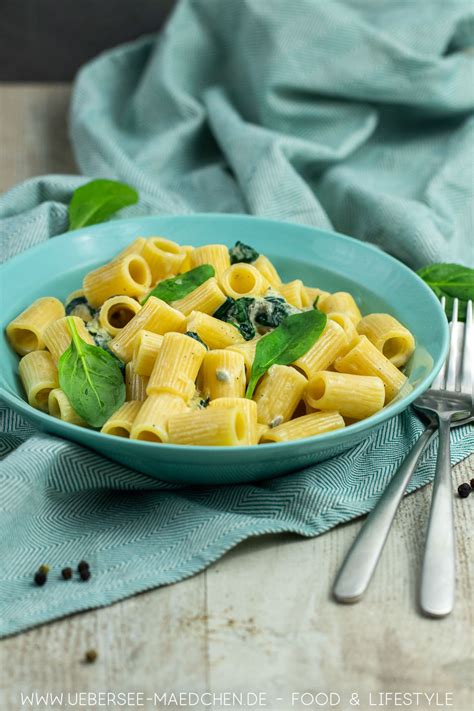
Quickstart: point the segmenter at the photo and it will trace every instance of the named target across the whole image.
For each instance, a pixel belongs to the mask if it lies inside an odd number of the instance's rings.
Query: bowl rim
[[[258,221],[270,225],[288,225],[289,229],[296,229],[313,233],[330,234],[332,238],[348,244],[357,243],[358,247],[376,254],[380,258],[392,263],[395,268],[418,280],[418,287],[424,291],[427,299],[432,302],[433,308],[441,318],[442,325],[440,354],[433,363],[431,371],[409,392],[399,400],[388,405],[373,415],[344,428],[296,440],[234,447],[220,445],[214,446],[181,445],[165,443],[167,452],[202,454],[230,453],[233,457],[259,453],[267,455],[281,451],[284,446],[286,451],[299,448],[303,445],[317,444],[321,446],[342,445],[353,436],[365,430],[370,431],[407,409],[409,405],[427,389],[440,370],[447,356],[449,341],[448,323],[441,306],[434,293],[416,273],[402,262],[376,246],[332,230],[304,224],[270,219],[249,214],[219,213],[191,213],[178,215],[168,214],[140,216],[123,219],[118,219],[62,233],[16,255],[0,265],[0,275],[20,266],[24,259],[28,261],[38,253],[52,245],[68,241],[70,238],[88,234],[92,231],[107,232],[119,222],[125,226],[140,225],[139,231],[148,223],[153,224],[162,219],[190,220],[204,218],[219,222],[223,222],[229,219],[243,221]],[[163,450],[156,443],[117,437],[92,429],[81,427],[53,417],[56,429],[67,433],[80,431],[93,441],[103,441],[104,437],[109,441],[127,443],[131,446],[158,453]],[[0,398],[31,420],[37,419],[45,424],[44,430],[47,430],[52,416],[29,405],[27,401],[8,391],[0,381]]]

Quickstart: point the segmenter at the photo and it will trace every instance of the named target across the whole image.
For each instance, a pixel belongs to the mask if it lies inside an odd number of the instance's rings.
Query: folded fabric
[[[472,265],[472,162],[469,158],[474,131],[473,40],[474,16],[471,2],[445,2],[434,8],[429,0],[414,4],[341,2],[233,0],[181,0],[163,32],[105,53],[81,71],[75,85],[71,114],[71,137],[78,165],[85,176],[35,177],[0,197],[0,254],[4,260],[67,229],[67,205],[74,189],[93,176],[124,180],[139,189],[140,202],[120,215],[203,211],[245,212],[336,229],[382,247],[415,268],[434,261],[455,261]],[[0,634],[8,634],[71,612],[113,602],[141,590],[176,581],[199,571],[247,536],[283,530],[313,536],[370,510],[423,426],[410,411],[390,421],[353,450],[331,460],[262,484],[198,489],[171,486],[126,469],[72,443],[36,432],[9,409],[2,409],[0,505]],[[86,583],[59,581],[59,569],[86,557],[91,564],[92,578]],[[465,427],[452,432],[453,464],[474,451],[474,429]],[[435,445],[426,452],[409,490],[429,482],[434,472]],[[32,585],[33,572],[42,562],[54,568],[46,587]]]

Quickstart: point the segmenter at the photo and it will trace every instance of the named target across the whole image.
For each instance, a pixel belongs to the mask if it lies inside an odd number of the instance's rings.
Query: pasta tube
[[[119,357],[122,361],[127,362],[131,360],[133,352],[134,341],[139,331],[144,329],[160,335],[170,331],[179,331],[184,328],[185,318],[180,312],[174,309],[163,301],[151,295],[139,311],[111,342],[109,346],[113,353]]]
[[[326,369],[332,364],[336,357],[347,351],[348,344],[346,335],[342,327],[334,321],[328,320],[324,330],[320,337],[308,351],[301,357],[292,364],[303,372],[309,380],[318,372]]]
[[[147,389],[147,395],[158,394],[162,392],[168,392],[180,396],[188,403],[195,391],[195,381],[207,349],[198,341],[181,333],[167,333],[164,337],[151,374]]]
[[[45,345],[43,337],[45,331],[51,323],[65,316],[65,310],[63,304],[57,299],[53,297],[44,297],[38,299],[9,323],[6,329],[7,338],[15,351],[20,355],[25,355],[30,352],[44,349]]]
[[[149,379],[148,377],[137,374],[133,366],[133,362],[128,362],[125,368],[126,402],[139,401],[144,401],[146,398],[146,390]]]
[[[390,402],[397,394],[408,379],[363,335],[355,346],[343,356],[337,358],[334,364],[337,371],[343,373],[349,373],[359,375],[368,375],[380,377],[384,383],[385,389],[385,403]]]
[[[230,259],[228,249],[225,245],[219,244],[208,244],[210,245],[201,246],[194,249],[190,256],[192,268],[204,264],[209,264],[214,267],[216,277],[219,282],[223,273],[230,265]]]
[[[153,284],[169,277],[177,274],[187,255],[178,244],[162,237],[149,237],[142,249],[142,256],[146,261],[150,269]]]
[[[138,312],[141,307],[140,303],[136,300],[127,296],[116,296],[106,300],[100,309],[99,318],[100,326],[113,336],[117,335]]]
[[[108,298],[118,295],[126,295],[132,297],[141,297],[147,292],[151,284],[151,274],[148,264],[142,256],[133,253],[125,256],[120,259],[116,259],[97,269],[88,273],[83,279],[83,290],[88,302],[95,308],[101,306]]]
[[[281,279],[276,269],[271,261],[264,255],[260,255],[253,263],[253,265],[262,275],[269,283],[272,287],[278,291],[281,284]]]
[[[51,390],[59,387],[57,369],[53,359],[49,352],[42,350],[37,350],[26,355],[20,360],[19,367],[19,375],[26,393],[29,404],[33,407],[48,412],[48,398]]]
[[[87,427],[87,423],[76,413],[72,407],[66,394],[59,388],[55,388],[49,392],[48,401],[48,410],[50,415],[68,423],[80,426]]]
[[[350,293],[346,292],[335,292],[319,299],[317,304],[317,308],[327,314],[333,312],[341,312],[346,313],[353,321],[355,325],[361,320],[362,315],[354,299]]]
[[[245,418],[245,429],[246,435],[245,440],[242,444],[250,445],[258,443],[262,430],[262,426],[257,423],[257,406],[254,401],[243,397],[221,397],[214,400],[211,400],[208,407],[213,408],[229,409],[235,407],[241,411]]]
[[[246,419],[242,410],[238,406],[227,409],[215,407],[192,411],[172,416],[168,421],[168,434],[170,443],[185,445],[204,446],[240,446],[245,444],[248,436],[246,430]]]
[[[273,428],[268,429],[263,435],[261,439],[262,442],[281,442],[300,439],[322,434],[345,427],[345,423],[342,417],[338,412],[332,411],[320,412],[310,414],[297,418]]]
[[[297,279],[285,284],[281,284],[278,288],[279,293],[283,296],[288,303],[297,308],[305,308],[312,305],[312,303],[306,291],[306,288],[301,280]]]
[[[245,340],[238,329],[234,326],[230,324],[203,313],[197,312],[192,312],[188,317],[186,330],[198,333],[203,342],[211,349],[219,349],[228,347],[228,346],[241,343]]]
[[[219,287],[216,279],[212,277],[199,286],[186,296],[173,302],[171,306],[187,316],[193,311],[197,311],[209,314],[213,314],[226,300],[226,296]]]
[[[185,256],[178,273],[184,273],[192,269],[192,264],[191,255],[194,250],[193,246],[186,245],[181,247],[182,252],[184,252]]]
[[[113,260],[119,260],[129,255],[134,254],[141,255],[146,242],[146,238],[142,237],[138,237],[129,245],[120,252]]]
[[[308,383],[305,395],[306,402],[316,410],[323,410],[338,411],[342,416],[356,420],[365,419],[384,407],[385,391],[383,381],[378,377],[357,375],[335,372],[322,371],[314,376]]]
[[[205,397],[210,397],[211,399],[229,397],[243,398],[245,393],[246,378],[245,375],[245,364],[244,357],[238,353],[221,349],[216,349],[206,353],[203,360],[200,373],[200,380],[202,384],[202,391]]]
[[[130,438],[139,440],[159,443],[168,441],[168,437],[167,424],[170,417],[180,413],[188,411],[189,409],[182,397],[168,393],[160,393],[146,398],[145,402],[141,403],[141,407],[135,418],[131,432]]]
[[[257,404],[258,418],[259,422],[271,427],[277,426],[291,418],[302,397],[308,380],[295,369],[289,366],[272,365],[257,387],[254,397]]]
[[[243,262],[234,264],[227,269],[223,273],[221,277],[221,286],[225,293],[235,299],[247,296],[260,296],[266,292],[270,285],[261,272],[252,265]]]
[[[381,313],[373,313],[363,317],[356,327],[360,335],[365,335],[393,364],[393,365],[399,368],[405,365],[413,353],[415,348],[415,340],[411,332],[406,328],[396,319],[390,315]]]
[[[135,336],[132,361],[135,372],[142,376],[150,376],[159,350],[163,341],[163,336],[154,333],[146,330],[142,330]]]
[[[255,338],[249,341],[245,341],[227,346],[227,350],[235,352],[241,354],[244,359],[247,379],[248,377],[249,379],[255,355],[256,348],[259,338]]]
[[[352,348],[358,342],[359,334],[353,320],[351,318],[346,312],[331,312],[327,314],[327,318],[339,324],[343,329],[347,337],[348,349]]]
[[[130,401],[124,403],[105,423],[101,429],[103,433],[117,436],[125,438],[129,438],[135,420],[143,404],[141,401]]]
[[[305,285],[304,287],[307,297],[309,301],[309,304],[314,306],[316,299],[318,300],[317,303],[324,298],[330,295],[330,293],[315,287],[310,287]]]
[[[50,352],[55,362],[57,362],[62,354],[66,351],[70,344],[72,339],[67,322],[67,317],[63,317],[51,323],[45,331],[43,336],[46,347]],[[73,316],[74,321],[79,335],[88,345],[94,345],[94,340],[86,328],[83,320],[76,316]]]

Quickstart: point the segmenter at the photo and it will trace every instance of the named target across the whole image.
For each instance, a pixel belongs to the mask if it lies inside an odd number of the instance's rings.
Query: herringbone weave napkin
[[[467,236],[472,234],[472,182],[470,154],[473,134],[473,15],[471,2],[439,2],[434,14],[431,0],[414,3],[357,3],[347,0],[271,0],[181,0],[163,33],[109,51],[85,67],[76,80],[71,113],[71,137],[78,165],[85,176],[35,177],[0,197],[0,253],[4,260],[67,229],[67,204],[74,189],[92,176],[123,179],[140,190],[140,203],[122,214],[177,213],[198,211],[245,212],[336,229],[374,243],[416,268],[436,260],[473,263]],[[311,537],[370,510],[423,425],[409,412],[394,419],[348,453],[305,470],[262,484],[196,489],[163,484],[112,463],[81,447],[36,431],[9,410],[3,408],[0,485],[0,634],[5,635],[80,610],[107,604],[146,589],[179,580],[202,569],[244,538],[268,532],[290,531]],[[94,574],[88,583],[61,584],[56,571],[82,558],[88,558]],[[452,433],[453,464],[474,451],[473,429],[461,428]],[[427,483],[433,476],[435,451],[432,446],[424,456],[410,490]],[[32,586],[32,572],[43,562],[56,569],[45,588]]]

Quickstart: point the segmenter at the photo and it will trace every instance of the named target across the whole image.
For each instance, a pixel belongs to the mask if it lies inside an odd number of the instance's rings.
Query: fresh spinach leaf
[[[207,280],[215,275],[215,270],[210,264],[205,264],[194,268],[189,271],[158,283],[156,287],[148,294],[142,302],[143,305],[150,296],[154,296],[168,303],[183,298],[193,291]]]
[[[288,316],[276,329],[258,340],[254,360],[246,394],[246,398],[251,398],[259,380],[273,364],[289,365],[307,352],[317,340],[323,331],[327,321],[326,315],[316,310],[312,310]]]
[[[237,241],[234,247],[230,248],[229,252],[231,264],[240,263],[252,263],[259,257],[259,253],[252,247],[241,242],[242,241]]]
[[[73,409],[90,425],[97,428],[101,427],[106,421],[125,401],[125,386],[120,366],[117,359],[102,348],[85,343],[79,335],[73,318],[68,316],[67,323],[72,339],[70,345],[60,358],[58,364],[59,382],[60,386],[67,396]]]
[[[124,183],[106,179],[98,179],[87,183],[74,191],[68,210],[69,222],[69,230],[73,230],[105,221],[120,209],[138,202],[138,194],[136,190]]]
[[[417,271],[417,273],[430,287],[440,299],[443,295],[446,299],[446,311],[449,317],[451,317],[454,297],[459,299],[459,319],[464,320],[466,316],[466,302],[469,300],[474,300],[474,269],[457,264],[447,263],[436,263],[427,266]]]

